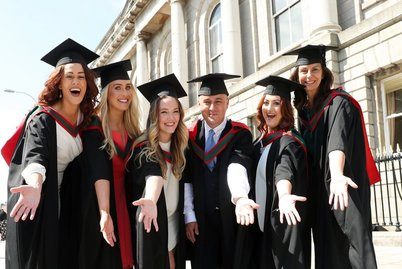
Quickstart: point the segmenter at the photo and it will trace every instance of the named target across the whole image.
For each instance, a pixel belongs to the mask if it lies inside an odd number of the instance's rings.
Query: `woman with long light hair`
[[[131,167],[133,172],[130,178],[133,183],[134,205],[142,209],[142,212],[138,212],[138,222],[136,226],[137,245],[140,250],[137,253],[138,268],[184,268],[182,241],[184,228],[180,223],[184,223],[181,219],[183,215],[183,192],[182,175],[185,165],[185,151],[188,140],[188,131],[183,121],[184,111],[178,99],[186,95],[176,76],[172,74],[137,87],[150,103],[150,110],[145,132],[137,139],[132,158],[133,163]],[[153,206],[152,217],[144,216],[144,206],[149,204]],[[144,227],[140,225],[143,221]]]
[[[138,101],[136,93],[127,73],[131,68],[131,61],[127,60],[100,67],[94,70],[100,75],[102,89],[100,102],[97,108],[97,115],[93,116],[91,123],[83,133],[84,152],[83,157],[83,170],[88,183],[82,196],[86,198],[82,229],[82,238],[80,248],[80,268],[121,268],[125,269],[133,267],[135,255],[131,232],[129,201],[127,190],[126,171],[127,161],[129,157],[133,142],[140,134],[139,124]]]

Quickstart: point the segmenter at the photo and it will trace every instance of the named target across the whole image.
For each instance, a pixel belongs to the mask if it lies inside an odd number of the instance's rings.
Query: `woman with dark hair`
[[[66,239],[63,228],[67,228],[70,217],[68,210],[63,207],[64,202],[61,198],[64,182],[70,183],[71,178],[66,178],[67,169],[70,164],[82,151],[82,144],[79,132],[88,121],[94,109],[95,99],[98,92],[92,71],[86,65],[99,56],[73,40],[67,39],[41,59],[56,67],[46,82],[45,87],[39,95],[39,106],[32,111],[22,127],[16,146],[11,152],[8,185],[9,190],[8,201],[9,218],[8,225],[8,235],[6,247],[6,268],[63,268],[67,265],[62,262],[59,255],[70,243],[71,238]],[[62,223],[66,220],[67,224]]]
[[[96,115],[93,115],[92,120],[82,133],[83,147],[83,178],[86,182],[83,193],[84,202],[83,219],[81,230],[82,237],[79,249],[79,268],[89,269],[94,268],[132,268],[134,264],[134,257],[129,210],[126,176],[126,166],[134,140],[140,135],[139,121],[138,100],[136,93],[127,72],[132,69],[129,59],[93,69],[99,75],[102,88],[100,102],[96,109]]]
[[[136,140],[131,165],[132,173],[130,177],[133,185],[132,189],[135,208],[134,213],[137,219],[132,221],[135,225],[137,248],[136,268],[145,269],[185,268],[185,260],[183,255],[184,231],[183,206],[183,187],[182,174],[186,163],[185,156],[185,151],[188,141],[188,131],[183,121],[184,111],[178,99],[187,95],[174,73],[137,87],[150,103],[150,109],[146,131]]]
[[[336,89],[331,89],[333,78],[331,71],[326,67],[325,52],[332,47],[308,45],[289,53],[298,55],[295,68],[290,79],[305,86],[305,91],[295,92],[295,105],[299,113],[300,131],[306,143],[309,152],[311,188],[312,222],[315,250],[315,268],[377,268],[371,232],[370,184],[378,181],[380,177],[375,165],[368,143],[362,111],[357,101],[340,88]]]
[[[258,129],[262,134],[254,143],[254,151],[253,158],[255,166],[255,184],[254,188],[256,203],[260,206],[257,210],[258,231],[255,236],[257,243],[255,252],[259,256],[257,268],[309,268],[310,237],[306,217],[306,208],[305,203],[295,203],[306,201],[307,188],[306,151],[303,143],[299,135],[294,129],[294,119],[292,107],[290,101],[290,91],[299,91],[303,89],[302,85],[280,77],[270,76],[255,83],[266,87],[260,100],[257,109]],[[236,205],[236,212],[243,209]]]

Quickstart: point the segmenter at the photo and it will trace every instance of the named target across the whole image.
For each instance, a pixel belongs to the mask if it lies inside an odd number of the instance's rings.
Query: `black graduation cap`
[[[293,50],[284,54],[285,55],[298,55],[298,58],[295,65],[297,66],[302,65],[306,65],[316,63],[320,63],[324,66],[326,66],[326,63],[325,54],[327,50],[332,50],[338,48],[333,46],[317,45],[307,45],[303,47]]]
[[[137,87],[142,94],[150,103],[162,95],[166,95],[174,97],[179,98],[183,97],[187,95],[185,91],[176,76],[173,73],[166,76],[157,79],[147,83],[141,85]]]
[[[98,75],[100,77],[101,81],[101,85],[102,89],[108,85],[111,82],[115,80],[130,80],[129,76],[126,72],[132,70],[131,60],[123,60],[125,61],[121,61],[93,69]]]
[[[201,86],[198,92],[198,96],[204,95],[207,96],[215,95],[220,94],[224,94],[229,95],[224,80],[226,80],[241,77],[237,75],[232,75],[224,73],[212,73],[202,76],[198,77],[189,81],[188,82],[188,83],[197,82],[202,82]]]
[[[51,65],[57,67],[69,63],[80,63],[86,65],[99,57],[100,56],[78,43],[73,40],[69,38],[57,46],[40,59]]]
[[[291,99],[290,93],[295,90],[300,90],[304,89],[305,86],[302,85],[293,81],[281,77],[275,76],[269,76],[265,78],[256,82],[256,85],[265,86],[266,88],[263,93],[265,94],[272,95],[277,95],[290,101]]]

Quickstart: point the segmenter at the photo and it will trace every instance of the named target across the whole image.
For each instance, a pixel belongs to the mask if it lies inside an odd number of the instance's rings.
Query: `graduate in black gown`
[[[135,254],[134,249],[135,242],[132,242],[131,227],[129,213],[129,209],[132,205],[127,193],[126,165],[131,152],[133,142],[140,134],[139,122],[138,99],[133,86],[127,73],[132,68],[129,59],[93,69],[100,77],[102,88],[100,102],[96,109],[97,115],[93,116],[92,121],[82,134],[83,150],[83,179],[87,181],[83,194],[84,199],[83,210],[82,236],[79,253],[80,261],[80,268],[90,269],[95,268],[121,268],[125,269],[133,267]]]
[[[99,56],[73,40],[67,39],[41,59],[56,67],[47,80],[44,88],[40,93],[38,102],[41,107],[37,107],[32,111],[22,127],[15,149],[7,151],[12,153],[9,173],[8,184],[8,210],[9,214],[7,224],[6,269],[35,268],[47,269],[71,267],[74,261],[66,261],[62,259],[64,250],[68,250],[74,239],[66,236],[69,230],[64,230],[70,223],[79,220],[71,219],[70,211],[63,209],[64,201],[60,198],[63,191],[63,185],[67,185],[72,179],[67,176],[68,165],[82,152],[82,144],[79,132],[88,121],[94,109],[95,99],[98,92],[92,71],[86,65]]]
[[[309,268],[310,234],[307,216],[306,198],[308,186],[307,166],[307,154],[305,146],[299,134],[294,129],[294,121],[293,110],[290,100],[290,92],[294,90],[303,90],[303,86],[299,84],[277,76],[269,76],[255,84],[266,87],[257,107],[258,129],[262,134],[254,143],[253,163],[255,174],[255,198],[260,207],[257,210],[258,232],[254,235],[257,243],[254,251],[258,258],[258,268]],[[236,206],[236,210],[241,210],[241,206]]]
[[[379,174],[374,163],[368,143],[362,111],[357,101],[341,88],[331,89],[333,78],[331,71],[326,67],[325,53],[330,47],[308,45],[289,53],[298,55],[295,68],[290,79],[306,86],[305,91],[299,91],[295,93],[295,105],[299,113],[300,121],[300,131],[306,143],[309,154],[311,186],[312,223],[315,251],[315,268],[376,268],[376,261],[372,238],[372,232],[370,198],[370,184],[380,180]]]
[[[136,140],[134,152],[129,166],[132,171],[130,177],[134,202],[133,224],[136,238],[136,268],[147,269],[185,268],[184,249],[183,192],[183,184],[182,175],[186,162],[184,153],[188,143],[188,131],[183,121],[184,111],[178,99],[187,95],[174,73],[144,84],[137,87],[150,103],[150,108],[146,131]],[[152,217],[144,216],[144,212],[152,212]]]
[[[244,223],[250,223],[250,217],[256,204],[247,198],[250,188],[248,171],[251,171],[252,136],[246,125],[227,119],[225,115],[229,103],[228,92],[224,80],[237,77],[237,76],[219,73],[220,74],[210,74],[194,79],[189,82],[203,82],[198,92],[198,104],[203,118],[196,121],[190,131],[190,140],[187,158],[185,193],[185,209],[186,235],[193,245],[192,262],[192,268],[196,269],[235,268],[248,268],[247,257],[239,250],[245,245],[238,237],[239,229],[247,229],[236,224],[236,216]],[[236,215],[235,208],[236,203],[244,203],[245,210]]]

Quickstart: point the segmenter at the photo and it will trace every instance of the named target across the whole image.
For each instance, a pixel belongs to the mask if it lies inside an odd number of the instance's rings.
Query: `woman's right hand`
[[[283,219],[285,215],[285,217],[288,225],[295,225],[298,223],[296,222],[301,222],[301,218],[295,206],[297,201],[303,202],[307,200],[307,198],[306,197],[289,194],[283,194],[279,199],[278,205],[280,214],[280,223],[283,223]]]
[[[10,213],[10,217],[13,218],[15,222],[18,222],[21,218],[24,222],[27,218],[30,214],[30,220],[34,219],[36,211],[40,201],[41,195],[41,185],[36,187],[29,185],[20,185],[22,186],[11,188],[10,192],[15,194],[19,192],[19,198],[17,202]]]
[[[116,238],[114,232],[114,228],[113,221],[109,213],[105,212],[101,212],[100,221],[100,230],[102,233],[104,239],[109,245],[113,247],[115,242],[116,242]]]
[[[153,200],[145,198],[140,198],[142,199],[137,200],[132,203],[135,206],[139,206],[141,207],[141,211],[138,218],[138,222],[143,222],[144,224],[144,228],[147,232],[148,234],[151,230],[153,224],[157,233],[158,229],[157,218],[157,208],[156,204]]]

